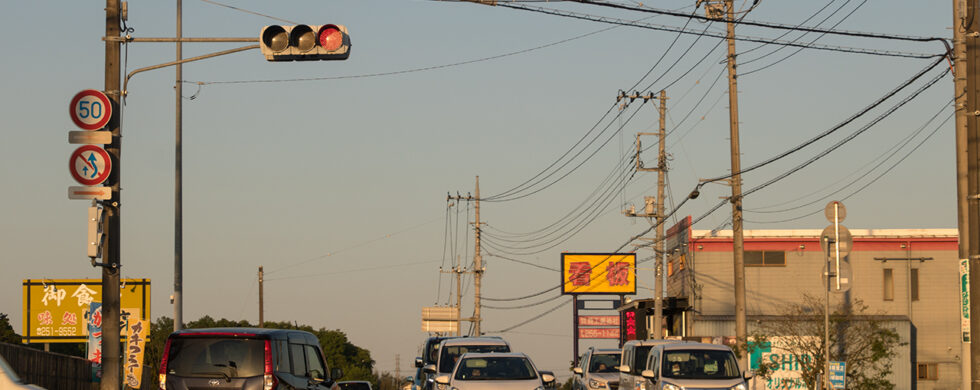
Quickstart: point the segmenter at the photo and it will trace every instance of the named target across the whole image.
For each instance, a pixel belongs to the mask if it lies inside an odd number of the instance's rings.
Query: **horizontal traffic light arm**
[[[205,59],[252,49],[258,49],[260,45],[250,45],[239,48],[216,52],[195,57],[183,59],[179,61],[174,61],[134,70],[127,75],[123,84],[122,96],[126,97],[128,89],[127,89],[130,78],[139,73],[147,71],[176,65]]]
[[[164,43],[187,42],[212,42],[227,43],[231,42],[252,43],[257,43],[259,38],[237,38],[233,37],[225,38],[157,38],[109,37],[110,38],[103,37],[102,41],[119,42],[151,42]]]

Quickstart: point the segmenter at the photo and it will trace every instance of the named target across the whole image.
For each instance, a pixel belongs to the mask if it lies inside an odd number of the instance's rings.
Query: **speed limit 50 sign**
[[[87,89],[80,92],[75,95],[70,104],[70,116],[75,125],[84,130],[99,130],[107,125],[112,115],[112,107],[111,102],[105,94],[100,91],[91,89]]]

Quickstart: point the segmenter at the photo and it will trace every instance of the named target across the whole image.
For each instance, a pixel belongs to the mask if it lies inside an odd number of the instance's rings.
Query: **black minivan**
[[[258,390],[297,389],[322,390],[330,389],[343,374],[339,368],[328,370],[319,342],[313,334],[304,331],[280,329],[250,328],[206,328],[182,330],[172,333],[168,338],[163,352],[159,375],[161,390],[213,389]]]

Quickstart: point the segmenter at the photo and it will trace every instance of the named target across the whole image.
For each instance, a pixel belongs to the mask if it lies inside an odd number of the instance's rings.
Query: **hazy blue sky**
[[[668,50],[677,33],[611,25],[501,7],[429,1],[346,0],[269,2],[228,0],[235,7],[300,23],[348,25],[354,47],[348,61],[270,64],[253,50],[185,65],[185,87],[184,114],[184,316],[257,320],[256,268],[265,266],[266,319],[345,330],[353,342],[371,350],[379,370],[394,371],[397,353],[405,376],[425,334],[420,331],[420,308],[449,300],[449,279],[438,272],[456,253],[470,263],[472,242],[463,203],[456,251],[446,250],[446,191],[472,192],[476,174],[485,197],[513,188],[549,166],[597,124],[610,127],[583,157],[608,138],[610,142],[566,179],[524,199],[483,204],[480,217],[498,232],[531,232],[552,224],[588,197],[632,148],[635,133],[657,129],[656,109],[648,103],[629,121],[637,102],[618,119],[602,116],[614,106],[617,90],[667,90],[671,193],[675,205],[702,179],[726,174],[729,169],[727,89],[723,72],[724,46],[715,38],[684,35]],[[22,279],[99,278],[84,253],[86,201],[67,200],[67,186],[75,185],[65,164],[75,146],[67,144],[69,99],[79,90],[104,88],[104,1],[36,2],[8,2],[0,17],[5,53],[0,59],[4,142],[0,142],[2,194],[0,312],[9,313],[20,333]],[[746,229],[821,229],[827,224],[819,210],[831,199],[844,199],[850,228],[955,228],[953,122],[939,125],[951,115],[952,79],[950,75],[831,155],[782,181],[745,197]],[[743,167],[762,161],[839,124],[935,61],[808,49],[777,63],[798,49],[767,46],[739,41],[739,98]],[[174,73],[173,68],[138,74],[129,83],[123,133],[122,276],[153,280],[152,317],[174,315],[168,300],[173,285]],[[823,27],[901,35],[952,37],[950,1],[769,1],[762,1],[746,20]],[[649,225],[618,212],[654,193],[656,174],[640,173],[616,190],[598,217],[575,236],[550,249],[528,255],[496,254],[555,269],[562,251],[599,252],[613,251]],[[565,377],[571,353],[571,309],[567,306],[503,336],[545,368]],[[276,20],[196,0],[183,1],[185,37],[251,37]],[[495,298],[519,297],[558,284],[556,272],[486,255],[485,296]],[[743,177],[746,191],[800,164],[865,125],[941,72],[942,64],[894,98],[818,144]],[[175,33],[174,1],[130,1],[128,23],[134,37],[172,37]],[[797,42],[922,54],[942,53],[942,44],[808,34]],[[579,4],[528,3],[533,6],[681,27],[686,19]],[[174,44],[132,43],[125,52],[126,71],[174,60]],[[484,310],[484,331],[504,330],[554,306],[566,298],[523,310]],[[728,187],[712,183],[676,214],[699,217],[729,192]],[[239,44],[184,44],[185,58],[231,48]],[[694,1],[662,0],[642,5],[691,13]],[[695,226],[707,230],[723,225],[731,209],[724,207]],[[787,31],[745,26],[738,34],[774,38]],[[652,270],[640,268],[641,298],[651,295]],[[720,33],[723,25],[691,21],[687,29]],[[472,283],[468,283],[465,313],[471,311]],[[878,166],[909,136],[915,138]],[[654,165],[654,153],[643,154],[648,166]],[[854,193],[893,166],[885,176]]]

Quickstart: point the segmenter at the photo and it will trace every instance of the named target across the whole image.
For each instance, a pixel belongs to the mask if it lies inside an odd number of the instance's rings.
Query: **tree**
[[[893,359],[897,354],[896,348],[904,345],[895,329],[887,328],[883,319],[879,316],[867,314],[869,307],[860,300],[856,300],[851,304],[838,305],[830,316],[830,361],[844,361],[847,368],[846,377],[848,389],[859,390],[884,389],[894,389],[895,385],[887,379],[892,372]],[[805,294],[799,303],[788,304],[780,309],[779,319],[764,321],[756,325],[755,346],[771,343],[792,356],[792,364],[799,366],[802,380],[810,390],[821,388],[817,380],[818,375],[823,377],[825,369],[825,350],[824,300]],[[777,356],[773,360],[760,362],[758,374],[767,380],[779,366],[786,363]]]
[[[0,313],[0,342],[3,342],[13,344],[21,344],[22,340],[21,336],[15,332],[9,321],[8,315],[4,313]]]

